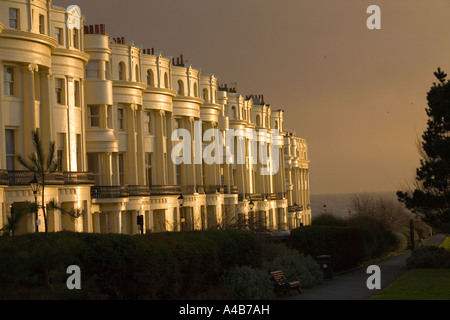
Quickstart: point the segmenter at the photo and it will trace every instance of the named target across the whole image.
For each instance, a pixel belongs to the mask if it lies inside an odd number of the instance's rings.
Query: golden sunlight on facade
[[[217,76],[201,74],[200,70],[186,64],[183,56],[172,58],[127,42],[122,38],[109,38],[104,25],[84,26],[82,17],[80,29],[67,24],[70,16],[66,8],[54,7],[50,1],[0,0],[0,102],[0,230],[15,207],[36,200],[29,183],[34,176],[19,165],[16,154],[29,155],[34,151],[30,133],[37,128],[46,147],[55,141],[58,171],[50,175],[46,183],[46,201],[54,200],[67,210],[76,209],[82,212],[81,218],[73,219],[56,210],[48,212],[49,231],[63,231],[139,234],[138,217],[142,217],[144,233],[245,227],[257,230],[288,230],[311,223],[308,147],[305,141],[283,127],[284,112],[265,103],[262,95],[241,96],[235,89],[220,84]],[[183,142],[192,152],[181,155],[193,160],[176,165],[172,156],[178,142],[173,139],[181,128],[193,138]],[[221,161],[211,163],[202,158],[211,141],[221,141]],[[31,213],[21,220],[19,234],[34,232],[37,221]],[[277,163],[278,169],[272,175],[261,175],[265,165],[257,160],[262,150],[268,153],[267,167]],[[220,132],[220,138],[204,139],[209,128]],[[239,151],[243,153],[243,162],[236,161]],[[226,140],[231,131],[235,133],[231,139]],[[200,149],[200,159],[194,151]],[[230,154],[235,158],[225,161]],[[231,147],[225,141],[233,141]]]

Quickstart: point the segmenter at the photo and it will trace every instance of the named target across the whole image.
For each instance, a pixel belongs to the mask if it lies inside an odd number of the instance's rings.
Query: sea
[[[355,196],[362,195],[368,195],[376,199],[380,197],[391,200],[397,200],[396,191],[392,191],[390,192],[378,192],[356,193],[334,194],[321,194],[311,195],[311,201],[312,217],[319,215],[324,212],[331,213],[337,216],[345,218],[354,213],[354,209],[352,207],[352,200]]]

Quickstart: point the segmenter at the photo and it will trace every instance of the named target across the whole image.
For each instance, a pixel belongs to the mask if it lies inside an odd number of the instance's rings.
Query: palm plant
[[[58,165],[57,160],[55,156],[55,141],[50,142],[48,154],[45,153],[43,147],[41,139],[37,130],[32,130],[32,138],[34,149],[32,153],[26,158],[19,154],[17,157],[18,162],[27,169],[36,175],[41,181],[42,193],[41,191],[42,202],[43,218],[44,216],[45,233],[48,234],[48,226],[46,210],[45,205],[45,186],[46,176],[53,173],[57,171]]]
[[[26,203],[19,205],[12,206],[11,210],[11,214],[6,217],[6,222],[4,226],[0,231],[3,236],[14,236],[19,227],[19,223],[23,216],[30,213],[35,211],[35,205],[27,201]]]

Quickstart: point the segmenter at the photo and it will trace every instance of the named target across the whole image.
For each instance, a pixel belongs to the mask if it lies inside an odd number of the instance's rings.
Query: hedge
[[[0,288],[0,298],[37,299],[142,299],[150,300],[157,299],[185,299],[200,292],[209,285],[219,283],[223,271],[234,266],[261,264],[261,244],[253,234],[237,231],[218,231],[216,232],[202,232],[159,234],[144,236],[134,236],[110,234],[88,234],[64,232],[56,233],[49,233],[47,238],[42,234],[33,234],[15,237],[0,237]],[[66,272],[68,265],[79,265],[81,272],[82,290],[69,291],[66,287],[66,281],[69,276]],[[51,286],[47,286],[47,277]]]
[[[363,260],[364,254],[363,240],[360,231],[355,227],[318,226],[307,226],[293,230],[290,235],[288,241],[288,247],[298,250],[301,253],[315,257],[322,255],[328,255],[332,256],[332,262],[333,270],[340,271],[354,267]]]

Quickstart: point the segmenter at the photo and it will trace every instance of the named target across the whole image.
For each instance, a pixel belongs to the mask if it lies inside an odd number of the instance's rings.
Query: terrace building
[[[161,53],[109,36],[104,25],[85,25],[77,6],[70,11],[53,5],[51,0],[0,0],[0,87],[0,230],[16,207],[36,199],[29,185],[34,175],[21,167],[16,158],[17,153],[26,156],[34,152],[30,132],[37,129],[45,146],[55,141],[58,170],[46,180],[45,202],[54,201],[67,210],[77,209],[83,214],[76,220],[56,210],[48,211],[49,232],[64,230],[82,232],[138,234],[138,217],[142,216],[144,233],[244,227],[271,230],[287,230],[311,223],[309,191],[309,161],[306,141],[283,127],[284,111],[266,104],[263,96],[250,95],[242,96],[234,89],[220,84],[217,75],[202,75],[200,70],[186,63],[183,57],[166,57]],[[35,232],[37,220],[31,213],[21,220],[19,233]],[[190,160],[176,165],[172,156],[181,140],[188,147],[181,156]],[[203,159],[212,142],[217,146],[212,154],[217,161],[213,162]],[[68,24],[75,11],[79,18],[79,26]],[[190,140],[179,137],[181,129],[189,134]],[[207,137],[211,128],[218,134]],[[263,175],[262,171],[273,170],[273,174]]]

